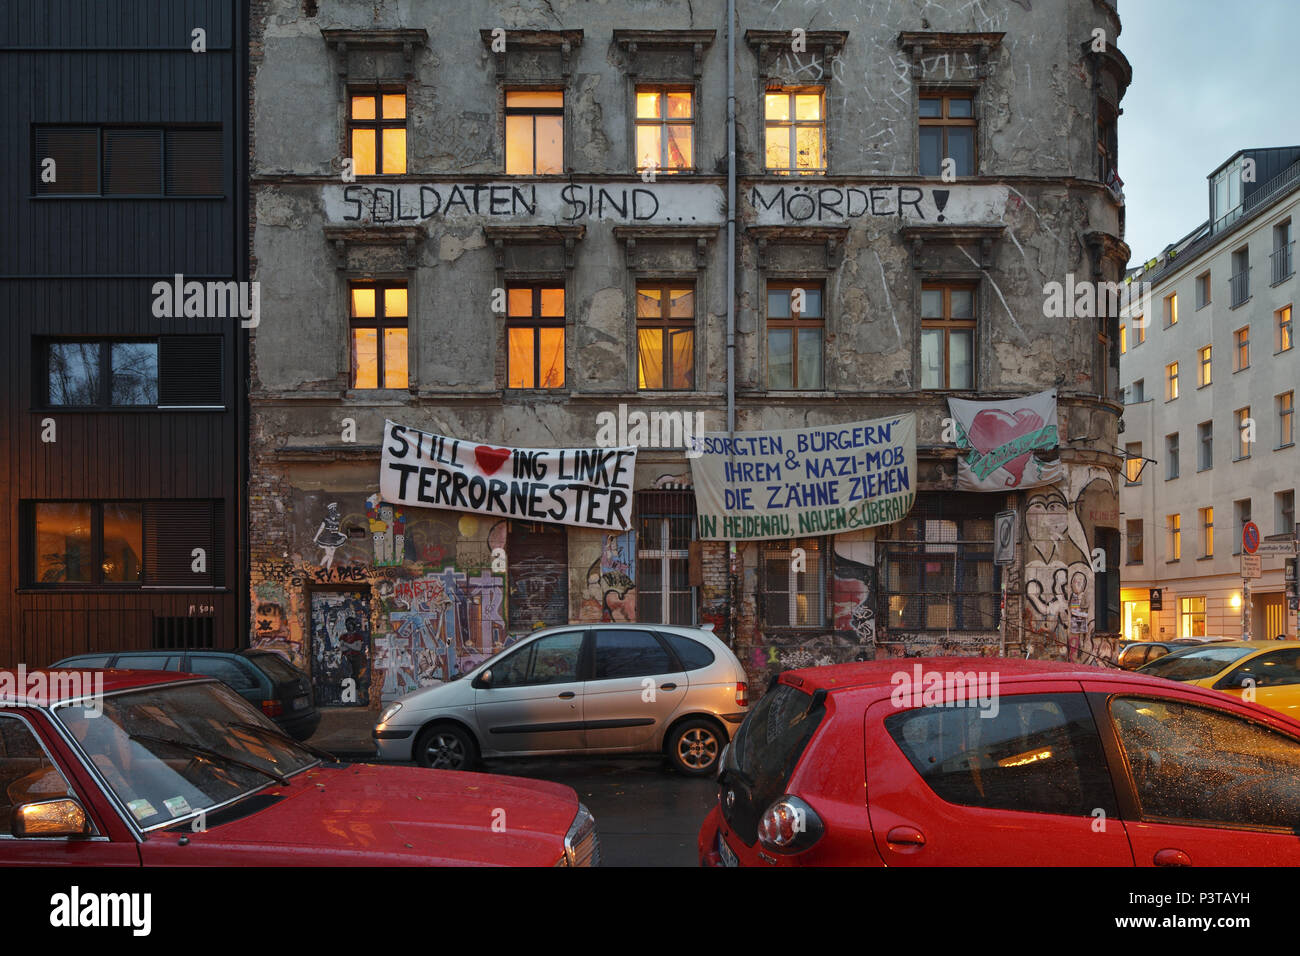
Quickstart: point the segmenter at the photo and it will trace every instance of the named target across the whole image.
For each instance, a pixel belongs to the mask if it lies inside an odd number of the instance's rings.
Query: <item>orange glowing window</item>
[[[508,387],[524,389],[547,388],[562,388],[565,383],[565,292],[563,288],[536,285],[510,287],[507,293],[507,369]]]
[[[636,91],[636,168],[638,172],[648,169],[666,173],[688,171],[694,168],[693,144],[694,136],[693,92],[689,90],[655,87],[638,87]]]
[[[408,292],[405,284],[385,283],[353,283],[350,289],[350,324],[351,386],[356,389],[402,389],[408,387]]]
[[[352,90],[349,96],[348,136],[350,153],[356,175],[394,175],[407,173],[406,96],[404,92]]]
[[[690,389],[694,387],[694,348],[695,344],[694,317],[694,289],[684,284],[668,283],[637,286],[638,385],[639,389]]]
[[[766,91],[764,99],[765,123],[765,162],[768,172],[808,175],[826,172],[825,132],[826,126],[824,92],[821,88],[806,89],[771,89]]]
[[[564,172],[563,126],[564,120],[564,92],[556,90],[512,90],[505,93],[505,135],[506,173],[513,175],[554,175]]]

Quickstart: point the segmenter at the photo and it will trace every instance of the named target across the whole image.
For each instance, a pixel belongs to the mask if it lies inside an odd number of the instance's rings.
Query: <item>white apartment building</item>
[[[1123,541],[1121,599],[1123,636],[1129,640],[1209,635],[1242,636],[1244,603],[1249,607],[1252,638],[1296,637],[1297,615],[1286,593],[1283,556],[1262,556],[1261,573],[1244,594],[1241,562],[1243,525],[1253,520],[1264,543],[1295,540],[1295,504],[1300,452],[1296,444],[1296,394],[1300,387],[1300,352],[1295,346],[1294,310],[1300,285],[1295,273],[1295,230],[1300,211],[1300,146],[1239,151],[1209,176],[1209,217],[1205,223],[1134,273],[1131,280],[1151,283],[1141,315],[1127,315],[1120,329],[1120,375],[1126,404],[1120,440],[1126,455],[1126,474],[1120,497]],[[1159,589],[1159,608],[1152,607],[1153,589]]]

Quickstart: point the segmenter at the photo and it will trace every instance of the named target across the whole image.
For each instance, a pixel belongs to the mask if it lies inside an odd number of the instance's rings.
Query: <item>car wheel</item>
[[[698,776],[708,775],[714,771],[724,746],[724,737],[715,724],[702,718],[686,721],[674,728],[669,737],[667,751],[671,763],[677,771],[687,775]]]
[[[415,760],[421,767],[462,771],[471,769],[477,761],[477,748],[471,735],[461,728],[449,723],[427,727],[416,740],[414,751]]]

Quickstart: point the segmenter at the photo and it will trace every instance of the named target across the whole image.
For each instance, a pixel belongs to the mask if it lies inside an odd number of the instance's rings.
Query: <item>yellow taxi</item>
[[[1209,688],[1268,707],[1295,719],[1300,719],[1300,643],[1294,641],[1256,640],[1252,641],[1227,641],[1176,651],[1142,666],[1139,672]]]

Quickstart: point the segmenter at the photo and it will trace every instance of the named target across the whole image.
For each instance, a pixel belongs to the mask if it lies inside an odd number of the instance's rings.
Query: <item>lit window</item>
[[[1178,320],[1178,309],[1177,296],[1176,293],[1168,296],[1164,299],[1164,323],[1166,327],[1176,324]]]
[[[1122,324],[1119,328],[1119,341],[1121,354],[1127,354],[1127,326]]]
[[[1179,616],[1179,637],[1202,637],[1206,635],[1206,613],[1205,598],[1201,596],[1180,599]]]
[[[637,285],[638,385],[642,389],[690,389],[694,387],[695,309],[693,288],[671,284]]]
[[[1250,363],[1249,348],[1249,327],[1244,327],[1234,332],[1235,371],[1239,371],[1248,367]]]
[[[1212,347],[1208,345],[1198,350],[1198,386],[1204,386],[1212,384]]]
[[[1181,516],[1177,514],[1167,515],[1168,541],[1168,561],[1177,561],[1181,559]]]
[[[1213,515],[1214,511],[1212,507],[1207,507],[1200,510],[1203,550],[1203,556],[1212,557],[1214,553],[1214,536]]]
[[[512,90],[505,93],[505,135],[506,173],[513,175],[560,175],[564,170],[563,126],[564,122],[564,92],[557,90]]]
[[[1250,407],[1246,406],[1235,411],[1235,417],[1238,439],[1237,460],[1250,457],[1250,446],[1253,441],[1254,424],[1250,417]]]
[[[1288,305],[1275,312],[1275,351],[1281,352],[1290,350],[1293,346],[1292,307]]]
[[[1125,447],[1125,475],[1127,484],[1141,484],[1141,476],[1145,462],[1141,443],[1128,443]]]
[[[350,91],[348,128],[353,170],[356,175],[391,175],[406,174],[407,167],[406,94],[400,91],[355,91]]]
[[[406,284],[380,283],[353,283],[350,288],[351,386],[356,389],[374,389],[379,388],[402,389],[408,387],[408,297]]]
[[[509,287],[507,297],[507,375],[509,388],[527,389],[542,388],[562,388],[565,383],[565,290],[561,287],[532,285]]]
[[[1173,400],[1178,398],[1179,392],[1179,366],[1177,361],[1166,366],[1166,400]]]
[[[636,168],[638,172],[649,169],[670,173],[689,171],[694,168],[693,148],[694,132],[693,93],[689,90],[653,87],[638,87],[636,91]]]
[[[1276,396],[1277,417],[1279,423],[1278,446],[1283,447],[1288,446],[1294,443],[1294,430],[1295,396],[1294,391],[1289,391]]]
[[[816,537],[787,541],[760,541],[759,562],[763,600],[762,619],[770,627],[822,627],[827,621],[826,587],[826,568],[822,556],[822,541]],[[803,548],[805,557],[802,570],[797,570],[792,555],[792,548]]]
[[[767,171],[777,173],[812,174],[826,172],[824,90],[818,89],[768,90],[765,95],[765,154]]]

